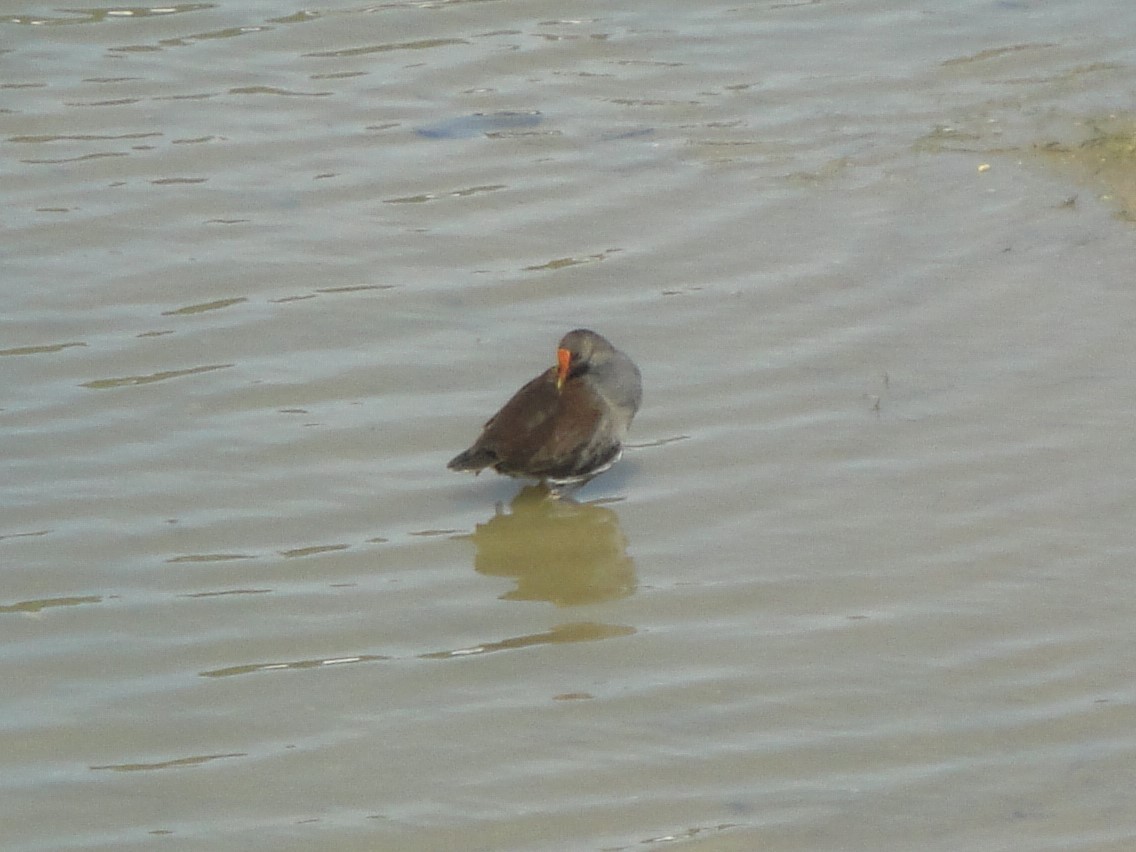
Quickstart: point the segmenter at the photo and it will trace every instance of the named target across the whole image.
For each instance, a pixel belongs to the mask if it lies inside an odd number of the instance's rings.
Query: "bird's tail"
[[[496,462],[498,458],[493,451],[475,445],[456,456],[446,465],[450,470],[459,471],[471,471],[478,472]]]

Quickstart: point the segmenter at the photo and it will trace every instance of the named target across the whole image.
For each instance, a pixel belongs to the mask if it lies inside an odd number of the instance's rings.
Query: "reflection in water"
[[[90,770],[107,770],[121,772],[141,771],[196,766],[216,760],[249,756],[243,752],[195,756],[153,763],[119,764],[90,766]]]
[[[254,663],[244,664],[206,671],[199,672],[199,676],[215,678],[269,671],[307,669],[338,665],[390,660],[390,656],[365,654],[341,657],[308,659],[289,661]]]
[[[48,608],[64,606],[72,606],[91,603],[100,603],[104,599],[100,596],[79,596],[77,597],[66,597],[29,600],[7,605],[0,605],[0,613],[14,613],[37,614]]]
[[[145,375],[140,375],[93,380],[81,384],[80,386],[93,389],[104,389],[145,384],[176,378],[224,369],[234,366],[233,364],[218,364],[166,371]]]
[[[539,600],[565,606],[614,600],[631,594],[637,588],[633,561],[626,551],[627,542],[614,511],[597,505],[547,499],[547,491],[539,486],[531,486],[522,490],[513,500],[508,514],[498,506],[497,514],[487,522],[478,525],[471,537],[476,547],[475,569],[482,574],[516,578],[517,588],[501,597],[507,600]]]
[[[469,647],[419,654],[418,659],[450,659],[549,644],[561,644],[594,641],[632,635],[636,632],[633,627],[589,622],[580,622],[558,625],[543,633],[523,635]],[[388,661],[395,658],[386,655],[370,654],[348,656],[241,664],[197,673],[202,677],[216,678],[250,674],[268,671],[290,671],[320,668],[335,665]]]
[[[456,657],[470,656],[547,644],[557,644],[599,640],[632,635],[636,632],[633,627],[585,622],[559,625],[544,633],[526,635],[460,649],[428,653],[419,656],[423,659],[448,659]]]

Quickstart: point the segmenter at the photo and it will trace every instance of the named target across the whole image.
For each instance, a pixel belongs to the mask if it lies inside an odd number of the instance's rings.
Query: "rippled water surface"
[[[1037,151],[1086,137],[1098,119],[1129,111],[1136,64],[1136,3],[1070,2],[434,2],[292,7],[247,0],[144,8],[9,2],[0,13],[0,376],[0,665],[0,844],[4,849],[477,850],[1130,850],[1136,847],[1136,525],[1134,230],[1093,168],[1053,169]],[[511,391],[552,363],[556,339],[573,326],[594,326],[638,361],[646,394],[624,461],[568,501],[551,502],[505,478],[456,476],[444,466]]]

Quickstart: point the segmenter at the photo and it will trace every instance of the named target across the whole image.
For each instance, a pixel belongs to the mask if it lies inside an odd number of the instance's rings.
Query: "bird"
[[[631,359],[594,330],[579,328],[565,334],[557,346],[557,363],[527,383],[486,423],[474,444],[447,463],[450,470],[479,472],[487,467],[507,476],[539,480],[554,497],[581,486],[616,463],[622,455],[622,443],[642,400],[641,372]]]

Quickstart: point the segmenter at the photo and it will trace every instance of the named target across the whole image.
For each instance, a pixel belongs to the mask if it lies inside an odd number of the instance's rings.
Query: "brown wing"
[[[569,380],[559,392],[556,388],[556,371],[555,367],[532,380],[513,396],[486,425],[478,445],[493,454],[497,461],[489,463],[500,473],[538,478],[562,475],[565,470],[575,470],[590,454],[587,449],[602,417],[602,411],[590,389],[582,381]]]
[[[507,401],[498,412],[485,423],[480,440],[492,440],[495,444],[504,441],[514,441],[539,429],[544,422],[555,415],[556,403],[560,395],[556,388],[556,368],[551,368],[528,382]]]
[[[567,477],[588,471],[598,463],[597,457],[610,455],[609,448],[602,445],[602,425],[604,410],[599,401],[585,382],[573,380],[566,383],[559,395],[556,417],[548,424],[547,432],[528,462],[529,476]]]
[[[475,471],[489,466],[503,474],[541,478],[545,477],[560,478],[588,472],[611,458],[619,449],[618,441],[611,437],[604,421],[605,408],[586,381],[578,379],[568,380],[559,392],[556,387],[556,369],[552,368],[527,383],[485,424],[482,433],[472,447],[450,462],[450,468]]]
[[[479,470],[488,466],[507,474],[526,474],[525,464],[551,429],[551,421],[555,418],[559,394],[556,389],[556,369],[552,368],[536,377],[525,385],[492,417],[486,422],[480,435],[471,447],[450,462],[449,467],[456,470]]]

